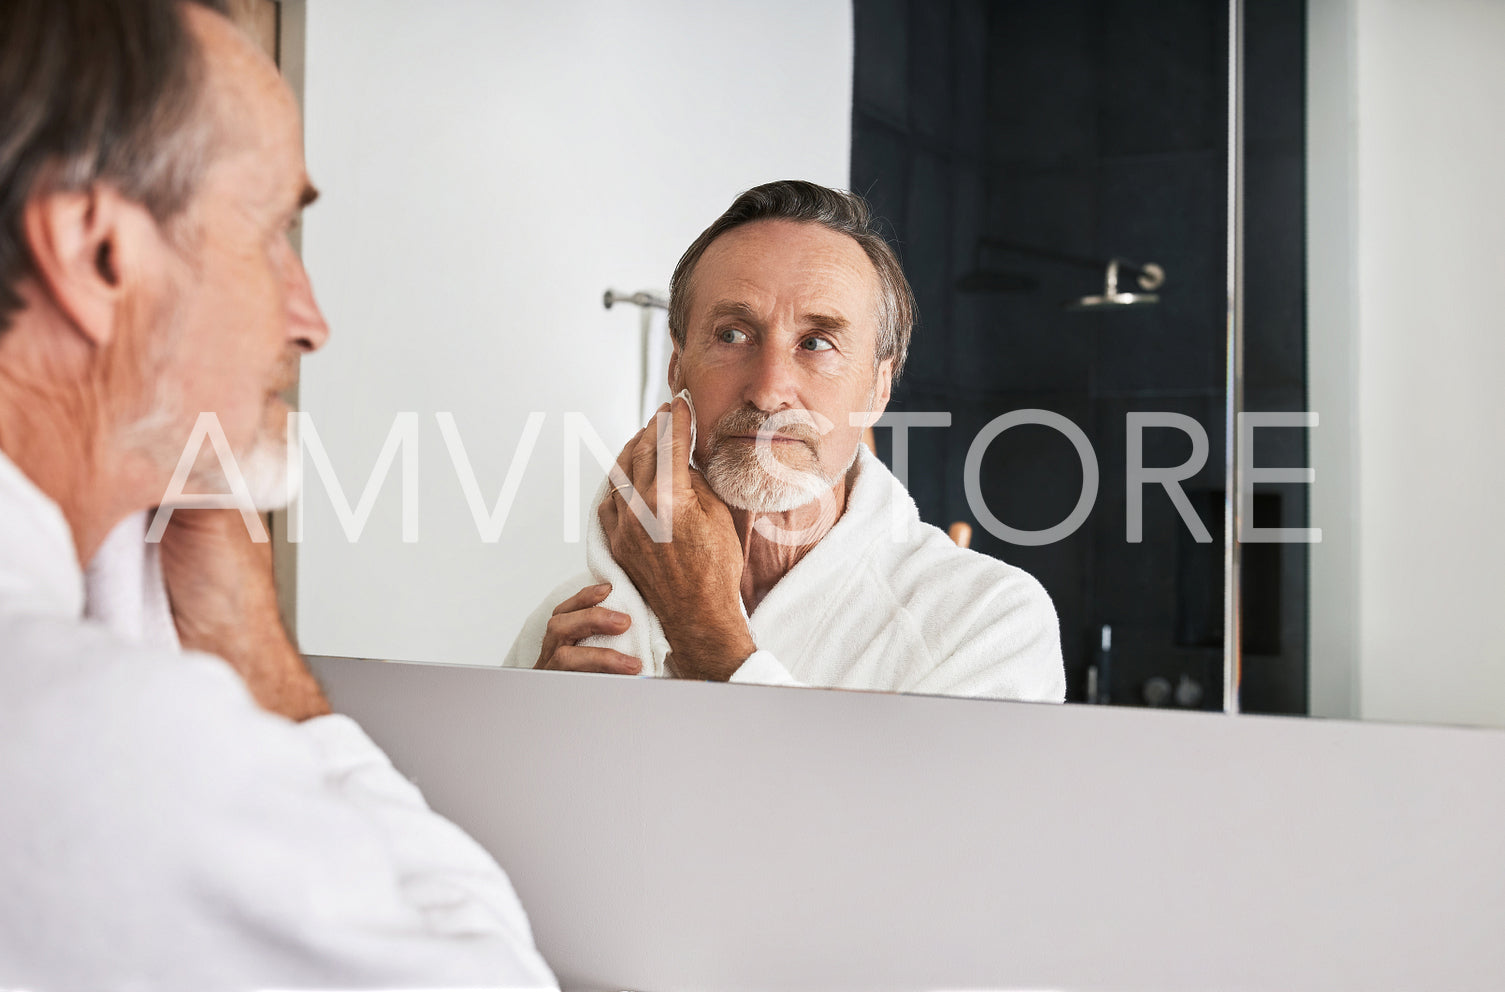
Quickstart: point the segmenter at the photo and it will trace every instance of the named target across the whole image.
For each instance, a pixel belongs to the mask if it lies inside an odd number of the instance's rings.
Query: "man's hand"
[[[612,474],[612,491],[597,510],[614,559],[624,568],[662,625],[671,650],[670,672],[681,678],[727,680],[756,649],[741,610],[742,551],[730,512],[697,471],[689,467],[691,448],[689,407],[677,397],[671,406],[660,407],[660,412],[672,410],[672,429],[658,437],[656,418],[625,447]],[[655,543],[629,505],[629,500],[641,500],[652,515],[659,515],[657,470],[659,450],[666,447],[672,469],[672,541]]]
[[[631,619],[627,615],[598,606],[610,594],[611,585],[604,583],[585,588],[556,607],[548,623],[535,669],[633,675],[641,672],[642,666],[638,659],[607,648],[578,646],[579,641],[594,635],[614,635],[622,633],[630,627]]]
[[[270,543],[253,543],[239,509],[182,509],[174,511],[161,543],[161,563],[177,631],[183,647],[215,654],[229,663],[244,679],[253,697],[265,709],[298,721],[331,712],[314,678],[281,625],[272,575]]]

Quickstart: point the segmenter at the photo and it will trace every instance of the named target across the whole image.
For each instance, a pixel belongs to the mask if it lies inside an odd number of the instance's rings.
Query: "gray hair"
[[[146,208],[161,226],[186,207],[207,166],[213,130],[199,104],[205,67],[177,0],[5,0],[0,5],[0,333],[23,303],[17,287],[35,271],[24,229],[24,210],[34,196],[54,191],[81,190],[104,181]],[[227,16],[227,0],[185,0]]]
[[[893,358],[893,378],[897,380],[905,362],[916,311],[914,297],[895,251],[875,228],[868,204],[858,195],[799,180],[783,180],[762,185],[740,194],[729,208],[693,241],[677,264],[670,282],[669,328],[674,341],[683,348],[686,340],[694,269],[710,244],[722,235],[738,227],[760,220],[778,219],[815,224],[852,238],[865,252],[877,272],[881,288],[878,315],[880,326],[874,363]]]

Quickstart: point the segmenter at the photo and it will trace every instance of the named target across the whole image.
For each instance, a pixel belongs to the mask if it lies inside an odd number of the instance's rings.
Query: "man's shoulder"
[[[149,697],[165,688],[165,683],[180,682],[217,696],[248,696],[231,668],[212,656],[127,642],[99,624],[90,621],[38,615],[0,615],[0,635],[7,647],[0,678],[7,691],[0,695],[0,707],[49,704],[60,700],[76,710],[102,694],[119,701],[137,696]]]
[[[201,774],[210,779],[238,766],[276,761],[283,748],[301,754],[306,749],[293,724],[265,712],[255,704],[240,677],[224,661],[206,654],[132,644],[91,622],[48,617],[0,617],[0,639],[8,646],[0,670],[0,749],[13,757],[46,752],[59,783],[86,780],[103,765],[116,769],[116,780],[147,789],[188,783]]]

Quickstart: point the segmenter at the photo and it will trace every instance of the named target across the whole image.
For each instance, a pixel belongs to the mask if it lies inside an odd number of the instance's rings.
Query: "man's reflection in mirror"
[[[1046,590],[1027,572],[956,545],[940,530],[922,522],[904,486],[863,443],[863,431],[881,415],[904,364],[914,319],[914,300],[898,260],[859,197],[806,182],[783,180],[747,191],[688,248],[673,274],[670,296],[670,388],[682,396],[627,444],[601,492],[598,521],[586,543],[587,573],[552,592],[526,622],[505,663],[517,667],[1061,702],[1066,690],[1058,621]],[[672,516],[672,540],[654,540],[654,523]]]

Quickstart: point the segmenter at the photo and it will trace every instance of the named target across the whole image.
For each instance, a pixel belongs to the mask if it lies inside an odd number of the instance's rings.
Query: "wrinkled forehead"
[[[229,148],[287,146],[301,150],[301,127],[295,97],[271,60],[241,29],[224,17],[202,7],[186,5],[185,20],[197,44],[203,64],[202,104]]]
[[[713,316],[741,306],[754,312],[793,308],[797,316],[832,317],[876,334],[882,313],[882,284],[875,266],[859,243],[850,236],[814,222],[767,219],[745,224],[726,232],[710,243],[693,269],[689,283],[689,317],[692,325],[702,324]]]
[[[185,7],[185,16],[201,52],[204,84],[200,97],[203,126],[214,128],[214,153],[209,165],[211,176],[219,172],[221,181],[236,184],[255,199],[289,196],[288,187],[304,185],[301,123],[294,95],[270,60],[251,39],[227,19],[201,7]]]

